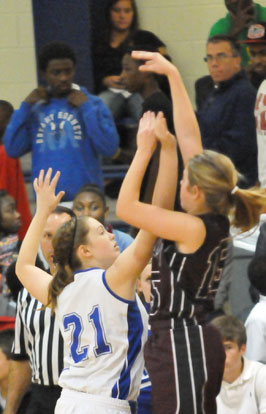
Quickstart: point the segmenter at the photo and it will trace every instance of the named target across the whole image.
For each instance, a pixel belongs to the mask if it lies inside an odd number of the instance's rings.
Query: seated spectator
[[[7,125],[14,110],[12,105],[8,101],[0,100],[0,189],[5,189],[16,200],[17,208],[21,215],[21,226],[19,232],[20,239],[22,240],[26,232],[31,220],[31,215],[28,198],[25,185],[22,171],[19,159],[10,158],[6,153],[4,147],[2,140]]]
[[[253,0],[225,0],[224,2],[226,7],[228,11],[227,15],[223,18],[219,19],[210,29],[209,37],[219,34],[229,35],[233,37],[237,40],[247,39],[246,38],[249,24],[254,21],[255,22],[262,21],[266,20],[266,8],[258,4],[253,2]],[[242,45],[241,55],[242,59],[242,66],[244,67],[248,64],[249,58],[246,46]]]
[[[119,119],[125,112],[124,110],[126,105],[128,116],[137,122],[140,116],[141,106],[141,99],[140,95],[136,94],[131,95],[124,87],[120,79],[122,57],[125,51],[130,34],[134,32],[138,27],[138,19],[137,6],[135,0],[108,0],[105,9],[104,33],[96,38],[93,44],[93,59],[94,69],[95,91],[109,108],[115,120]]]
[[[258,174],[260,183],[263,188],[266,188],[266,167],[265,154],[266,146],[265,131],[266,127],[265,120],[266,104],[265,106],[266,86],[266,32],[266,22],[261,22],[250,26],[247,37],[244,41],[248,46],[251,60],[249,67],[247,67],[247,72],[251,81],[258,90],[255,108],[256,125],[257,133],[258,159]]]
[[[256,90],[250,83],[241,69],[240,62],[241,62],[239,45],[234,42],[230,37],[223,35],[211,37],[207,42],[207,54],[205,59],[208,64],[210,74],[215,84],[214,90],[208,97],[198,112],[198,119],[202,138],[203,148],[210,149],[225,154],[232,160],[238,170],[243,176],[239,181],[239,187],[246,188],[255,185],[257,180],[257,154],[256,131],[254,111],[256,96]]]
[[[245,323],[247,338],[246,357],[253,360],[259,361],[266,364],[266,254],[258,256],[255,256],[250,263],[248,269],[248,276],[251,284],[259,293],[259,301],[251,311]]]
[[[255,255],[265,255],[266,257],[266,222],[265,222],[261,224],[259,230],[259,236],[257,240]]]
[[[260,22],[250,25],[248,31],[247,38],[240,42],[247,45],[249,55],[250,59],[250,62],[245,69],[248,78],[255,88],[258,89],[266,77],[266,32],[265,34],[266,26],[266,22]]]
[[[105,196],[103,192],[98,186],[89,184],[81,187],[78,191],[74,199],[73,204],[73,210],[76,216],[89,216],[94,218],[100,222],[105,226],[107,230],[115,235],[115,239],[118,246],[121,252],[132,243],[133,239],[129,234],[113,228],[112,225],[105,222],[105,219],[108,213],[109,208],[106,204],[106,200]]]
[[[153,50],[157,51],[165,57],[170,61],[173,61],[168,53],[165,43],[160,39],[153,33],[149,31],[139,29],[134,32],[130,37],[128,43],[130,48],[135,50],[135,46],[146,45]],[[171,100],[171,95],[170,88],[168,80],[166,76],[157,76],[158,83],[160,88],[165,95]]]
[[[215,85],[210,75],[208,75],[200,78],[196,80],[195,85],[195,95],[196,107],[198,111],[202,106],[209,95],[213,90]]]
[[[259,230],[259,234],[257,240],[255,252],[255,256],[266,256],[266,223],[265,221],[260,224]],[[260,295],[257,289],[251,284],[249,290],[252,301],[255,304],[259,302],[260,296]]]
[[[14,199],[4,190],[0,190],[0,315],[9,316],[15,316],[15,302],[11,301],[9,297],[9,292],[6,281],[6,272],[10,264],[16,259],[20,244],[18,237],[18,232],[21,225],[21,218],[20,214],[16,209],[16,204]]]
[[[6,329],[1,331],[0,332],[0,414],[2,414],[5,407],[6,395],[7,397],[8,382],[9,362],[11,355],[11,350],[14,337],[14,329]]]
[[[141,43],[128,48],[123,57],[122,62],[122,66],[121,81],[129,91],[133,93],[137,92],[142,95],[143,101],[140,115],[142,115],[149,110],[155,113],[162,112],[167,121],[168,127],[173,132],[173,127],[172,104],[168,97],[164,94],[160,88],[160,78],[164,77],[151,72],[142,72],[138,70],[143,61],[134,59],[131,56],[132,50],[143,50],[155,52],[158,50],[153,45]]]
[[[245,66],[245,70],[247,77],[253,86],[254,86],[257,90],[266,76],[266,49],[265,22],[258,22],[249,26],[246,37],[241,36],[242,40],[238,42],[244,47],[242,50],[246,59],[247,56],[250,62]],[[211,76],[204,76],[195,81],[195,95],[197,110],[199,110],[209,94],[213,91],[214,85]],[[262,7],[256,4],[255,6]],[[265,13],[265,19],[266,17],[266,11]]]
[[[139,71],[139,67],[144,61],[133,59],[131,56],[132,49],[130,47],[123,57],[122,62],[123,72],[122,70],[121,79],[130,92],[136,92],[140,93],[143,99],[142,108],[142,114],[148,111],[151,111],[155,113],[162,112],[167,122],[168,130],[174,132],[173,121],[172,104],[168,97],[160,88],[160,79],[165,78],[163,77],[151,72],[143,72]],[[157,175],[159,163],[160,145],[158,144],[145,176],[141,192],[141,199],[150,204]],[[150,45],[140,43],[140,44],[134,46],[134,50],[158,51],[157,49]],[[183,165],[182,160],[180,155],[179,160],[179,177],[182,178]],[[177,194],[176,208],[180,209],[179,204],[179,193]]]
[[[212,324],[217,328],[221,335],[226,355],[223,379],[220,393],[217,398],[217,414],[266,414],[266,366],[256,361],[251,361],[244,357],[246,346],[246,334],[244,324],[232,316],[222,316],[213,320]]]
[[[152,44],[160,53],[167,54],[165,44],[156,36],[151,32],[142,30],[138,30],[138,14],[136,0],[108,0],[105,9],[105,17],[104,32],[100,35],[98,30],[93,43],[93,56],[95,87],[95,91],[109,108],[113,116],[116,121],[125,116],[130,118],[133,124],[138,123],[142,110],[141,105],[142,99],[139,93],[131,93],[125,86],[121,80],[122,58],[129,44],[130,45],[137,44],[141,37],[142,44]]]
[[[118,146],[118,135],[110,112],[99,98],[88,93],[86,89],[72,83],[75,72],[76,58],[74,52],[68,45],[58,42],[54,42],[44,46],[41,50],[38,59],[39,66],[43,79],[48,83],[46,88],[42,86],[32,91],[25,99],[18,110],[14,112],[9,123],[4,136],[5,149],[10,157],[18,157],[32,150],[32,180],[38,176],[41,169],[47,170],[49,166],[61,171],[61,176],[58,190],[66,190],[63,201],[72,201],[76,192],[84,183],[91,182],[103,186],[101,163],[101,156],[111,157],[116,153]]]

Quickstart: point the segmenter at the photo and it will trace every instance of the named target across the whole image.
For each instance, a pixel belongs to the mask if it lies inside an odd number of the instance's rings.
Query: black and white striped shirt
[[[29,359],[32,371],[32,382],[37,384],[49,386],[58,385],[58,379],[63,367],[63,341],[55,315],[48,307],[41,311],[42,306],[41,302],[32,297],[25,288],[19,294],[17,302],[17,308],[15,328],[15,338],[12,351],[12,360],[24,360]]]

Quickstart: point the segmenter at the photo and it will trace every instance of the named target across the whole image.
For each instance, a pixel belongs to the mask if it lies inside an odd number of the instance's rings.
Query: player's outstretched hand
[[[139,66],[139,70],[142,71],[153,72],[167,76],[171,74],[172,71],[177,71],[176,67],[159,53],[157,52],[134,51],[131,54],[132,57],[139,60],[144,60],[145,62],[143,65]]]
[[[38,178],[35,178],[33,185],[36,193],[36,197],[37,211],[44,214],[50,214],[54,210],[61,200],[65,193],[64,191],[60,191],[57,195],[55,194],[56,186],[60,176],[60,172],[58,170],[52,179],[52,168],[49,168],[45,176],[44,174],[44,170],[41,170]]]
[[[167,122],[162,112],[159,112],[156,117],[155,122],[155,133],[156,137],[161,144],[162,145],[166,145],[174,143],[176,144],[176,138],[169,131],[167,126]]]
[[[155,125],[155,115],[153,112],[149,111],[145,113],[144,114],[140,120],[137,135],[137,145],[138,149],[143,149],[149,151],[153,153],[156,147],[156,142],[155,129],[154,131]]]

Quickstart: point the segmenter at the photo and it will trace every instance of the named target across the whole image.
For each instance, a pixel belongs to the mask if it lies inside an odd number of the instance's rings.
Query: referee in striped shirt
[[[58,385],[59,376],[63,368],[63,340],[54,314],[51,313],[50,308],[46,308],[41,310],[42,304],[30,295],[24,287],[20,292],[18,297],[15,330],[15,337],[12,352],[9,372],[7,401],[5,410],[5,414],[29,414],[54,414],[55,404],[61,393],[61,389]],[[54,274],[56,269],[53,258],[52,237],[61,224],[71,219],[74,215],[73,211],[65,207],[59,206],[49,215],[42,238],[41,245],[42,254],[49,266],[51,274]],[[26,393],[30,390],[29,394]]]

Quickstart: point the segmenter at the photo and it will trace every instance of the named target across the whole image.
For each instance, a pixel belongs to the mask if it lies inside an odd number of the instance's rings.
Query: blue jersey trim
[[[98,269],[102,270],[101,269],[96,267],[92,267],[92,268],[85,269],[76,271],[74,274],[74,276],[76,276],[80,273],[88,272],[89,271]]]
[[[133,300],[127,300],[119,296],[112,291],[108,285],[106,279],[106,271],[104,271],[102,277],[103,283],[106,288],[112,296],[113,296],[117,299],[125,303],[130,304],[134,304],[136,303],[136,299],[132,301]]]
[[[128,307],[127,321],[128,323],[128,347],[127,358],[125,362],[122,370],[119,379],[113,388],[112,393],[112,398],[127,399],[130,390],[131,380],[131,374],[130,376],[131,369],[135,362],[137,357],[140,353],[142,340],[141,341],[144,328],[142,319],[140,311],[136,301]]]

